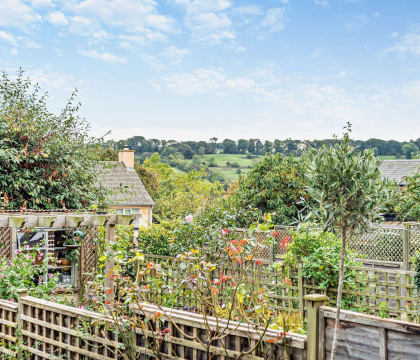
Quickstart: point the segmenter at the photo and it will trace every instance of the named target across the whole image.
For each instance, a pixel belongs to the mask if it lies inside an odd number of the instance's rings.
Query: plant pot
[[[82,245],[76,244],[65,244],[63,245],[66,249],[71,250],[81,247],[80,246]]]

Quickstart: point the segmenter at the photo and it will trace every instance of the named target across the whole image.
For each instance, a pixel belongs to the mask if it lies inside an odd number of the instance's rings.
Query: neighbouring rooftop
[[[410,160],[385,160],[380,164],[379,169],[381,171],[383,179],[387,179],[392,181],[396,181],[401,185],[406,185],[405,178],[407,176],[412,176],[415,172],[419,171],[420,165],[420,159],[412,159]]]
[[[101,185],[110,189],[116,189],[121,186],[126,189],[128,193],[118,193],[111,196],[112,205],[133,206],[153,206],[154,202],[148,193],[137,173],[133,168],[127,168],[123,162],[111,161],[106,163],[111,164],[110,168],[103,167],[101,170]]]

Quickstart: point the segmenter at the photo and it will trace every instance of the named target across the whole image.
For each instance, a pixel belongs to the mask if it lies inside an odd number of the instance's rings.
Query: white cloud
[[[240,46],[235,49],[235,53],[245,52],[246,50],[247,49],[243,46]]]
[[[324,7],[329,5],[329,1],[331,0],[315,0],[315,4],[320,6],[324,6]]]
[[[262,27],[274,32],[283,30],[285,28],[284,19],[284,13],[285,9],[283,8],[274,8],[267,10],[266,14],[262,22]]]
[[[19,0],[0,0],[0,26],[6,27],[10,26],[15,27],[24,27],[32,24],[40,20],[41,20],[41,16],[34,11],[31,7],[27,5],[23,2]]]
[[[117,63],[125,63],[126,59],[109,53],[100,53],[95,50],[88,51],[80,50],[78,52],[80,55],[100,60],[111,63],[119,64]]]
[[[50,22],[54,25],[57,26],[66,26],[70,23],[69,22],[66,17],[62,12],[58,11],[53,11],[48,14],[47,19]]]
[[[193,0],[187,8],[187,12],[189,15],[193,15],[205,13],[219,12],[227,10],[231,5],[232,5],[230,1],[226,0]]]
[[[164,84],[178,94],[191,96],[192,95],[202,94],[210,92],[216,92],[217,95],[224,95],[235,92],[251,90],[255,85],[255,80],[248,78],[227,78],[222,72],[213,70],[199,69],[191,73],[176,73],[162,79]]]
[[[75,89],[71,85],[73,79],[70,75],[57,73],[48,72],[48,73],[42,70],[30,70],[25,73],[32,81],[32,83],[38,83],[57,90],[71,91]]]
[[[376,17],[376,18],[380,16],[380,13],[376,13],[375,12],[374,17]]]
[[[281,3],[286,4],[290,1],[288,0],[279,0]]]
[[[157,3],[152,0],[85,0],[72,7],[75,12],[88,17],[93,18],[110,26],[125,28],[131,30],[134,28],[138,30],[149,28],[169,33],[175,32],[175,22],[171,17],[159,14],[157,11]]]
[[[250,79],[238,78],[234,78],[236,79],[227,79],[224,85],[228,90],[237,91],[241,91],[248,90],[254,87],[255,83],[254,80]]]
[[[172,64],[180,64],[183,59],[183,58],[189,54],[189,50],[187,49],[182,49],[178,48],[175,46],[170,46],[161,54],[163,55],[169,59]]]
[[[0,31],[0,41],[4,41],[9,43],[15,46],[17,45],[16,39],[13,34],[5,32],[6,31]]]
[[[197,42],[214,43],[219,43],[223,40],[234,40],[236,36],[234,35],[231,22],[225,13],[220,13],[218,14],[214,13],[203,13],[189,18],[186,22],[187,27],[189,27],[192,32],[192,37],[193,41]]]
[[[392,38],[394,38],[398,37],[398,33],[397,32],[393,32],[391,35]]]
[[[54,7],[52,0],[31,0],[31,3],[34,8],[47,8]]]
[[[152,68],[156,70],[161,71],[165,69],[165,65],[156,57],[151,55],[145,54],[144,53],[141,57],[142,60],[146,63]]]
[[[258,16],[263,14],[263,13],[260,7],[255,5],[246,5],[242,6],[236,7],[232,9],[232,13],[235,14],[243,16]]]
[[[416,29],[416,30],[410,33],[406,34],[401,37],[401,41],[398,42],[393,46],[385,50],[385,53],[389,53],[392,52],[397,53],[401,55],[412,55],[416,56],[420,55],[420,29]],[[395,38],[397,35],[395,32]]]
[[[347,74],[346,71],[342,71],[338,73],[335,77],[339,79],[340,79],[340,80],[345,78]]]
[[[173,90],[178,94],[183,95],[188,95],[201,94],[206,93],[213,90],[219,90],[226,78],[222,73],[211,70],[199,69],[191,73],[186,73],[174,74],[165,78],[166,86]]]

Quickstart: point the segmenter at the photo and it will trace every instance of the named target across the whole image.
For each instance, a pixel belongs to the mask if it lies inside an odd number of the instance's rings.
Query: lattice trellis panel
[[[92,276],[88,275],[83,275],[83,274],[87,273],[89,274],[93,273],[96,269],[96,260],[97,244],[96,237],[97,239],[98,228],[94,226],[87,226],[81,228],[85,233],[85,237],[82,243],[82,251],[81,256],[82,268],[82,277],[81,279],[82,283],[82,287],[87,281],[91,281],[93,280]]]
[[[375,260],[399,262],[403,262],[403,229],[378,229],[371,229],[360,235],[356,235],[349,239],[348,244],[348,248],[356,253],[357,256],[367,259]]]
[[[3,259],[10,259],[11,257],[11,228],[7,227],[0,227],[0,258]]]
[[[409,227],[409,235],[408,233],[409,239],[409,249],[410,249],[409,253],[410,257],[411,257],[415,256],[416,252],[420,250],[420,224],[410,224]]]
[[[284,241],[291,242],[292,238],[290,230],[292,230],[295,228],[287,227],[275,226],[275,231],[279,232],[278,233],[278,234],[275,239],[276,239],[275,247],[274,249],[274,253],[275,255],[279,255],[281,256],[287,253],[288,249]]]
[[[262,259],[266,259],[271,260],[272,253],[271,249],[271,245],[268,241],[265,233],[254,233],[254,236],[256,241],[258,245],[258,250],[256,254],[256,257]],[[247,234],[245,230],[237,230],[237,233],[241,239],[247,236],[245,235]]]

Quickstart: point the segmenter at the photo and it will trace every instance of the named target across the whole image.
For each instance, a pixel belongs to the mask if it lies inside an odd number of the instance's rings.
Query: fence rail
[[[343,289],[343,296],[351,306],[361,312],[372,315],[380,315],[386,317],[401,319],[411,314],[413,305],[417,304],[419,300],[417,291],[413,282],[414,272],[409,271],[363,267],[347,267],[355,272],[354,285],[344,284]],[[309,279],[303,279],[300,268],[292,271],[279,267],[274,268],[272,262],[264,261],[259,267],[254,261],[249,277],[250,281],[254,281],[257,289],[261,286],[267,287],[273,308],[280,310],[299,312],[304,316],[307,309],[307,304],[304,297],[311,294],[327,294],[330,304],[335,302],[338,288],[330,287],[325,290]],[[149,261],[160,265],[165,272],[165,281],[178,285],[183,276],[183,270],[180,266],[180,261],[166,256],[146,255],[140,265],[146,267]],[[183,294],[176,299],[178,308],[196,305],[192,296]],[[225,276],[229,274],[229,269],[224,268],[220,267],[214,273]],[[148,274],[142,280],[143,285],[149,283],[152,275]],[[151,300],[159,303],[158,295]],[[406,305],[411,302],[411,306]]]
[[[106,317],[94,312],[78,309],[31,297],[24,291],[19,293],[19,305],[2,299],[0,303],[0,310],[2,314],[1,325],[0,359],[9,359],[14,358],[32,360],[44,359],[53,360],[124,360],[123,355],[118,351],[125,351],[120,337],[113,330],[111,321]],[[143,339],[143,334],[150,337],[150,332],[167,326],[171,331],[163,340],[160,346],[163,358],[169,359],[192,360],[205,359],[204,347],[193,336],[203,339],[208,331],[225,328],[230,334],[226,339],[225,349],[219,342],[215,342],[211,349],[213,353],[218,353],[221,359],[236,358],[244,351],[251,350],[261,336],[264,335],[261,345],[243,359],[272,360],[285,358],[284,349],[266,340],[277,339],[278,331],[270,329],[262,335],[246,326],[232,321],[228,322],[209,317],[205,319],[202,315],[144,304],[144,313],[152,315],[158,311],[165,313],[165,322],[160,325],[147,323],[145,330],[137,328],[134,337],[138,359],[146,359],[156,356]],[[300,335],[288,336],[287,347],[292,360],[306,360],[306,336]],[[185,337],[178,329],[192,337]]]
[[[420,250],[420,223],[402,223],[401,225],[395,226],[372,227],[362,234],[358,234],[348,239],[347,245],[348,249],[352,250],[357,256],[366,261],[380,261],[396,263],[402,263],[402,270],[410,270],[410,261],[416,252]],[[297,227],[275,225],[273,229],[279,233],[275,236],[276,241],[274,245],[267,245],[265,232],[256,233],[256,237],[258,242],[267,246],[259,252],[259,257],[272,261],[276,258],[282,258],[287,252],[287,247],[280,246],[285,238],[292,242],[291,230],[297,231]],[[247,229],[237,229],[241,232],[245,232]]]

